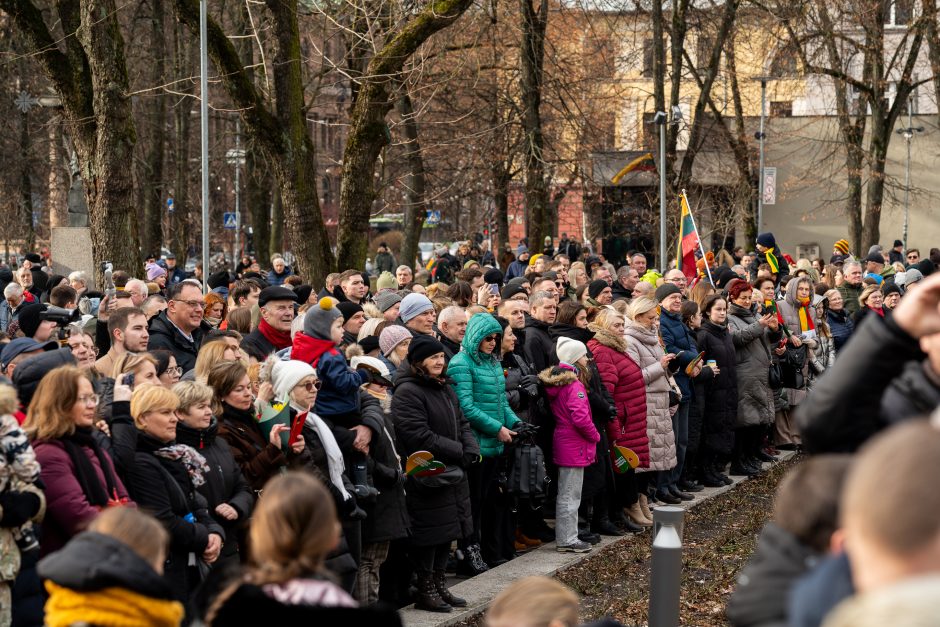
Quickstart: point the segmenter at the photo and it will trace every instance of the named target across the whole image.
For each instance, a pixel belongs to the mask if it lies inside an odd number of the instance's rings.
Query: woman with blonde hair
[[[157,627],[177,627],[184,618],[184,607],[174,596],[174,592],[169,583],[162,577],[168,537],[167,532],[153,517],[131,508],[113,508],[103,512],[89,527],[88,531],[77,536],[61,550],[43,559],[39,565],[39,573],[45,581],[49,597],[45,606],[45,624],[52,627],[77,624],[112,625],[133,625]]]
[[[209,514],[206,499],[196,490],[205,484],[209,468],[204,457],[190,446],[176,442],[178,397],[164,386],[148,385],[135,389],[130,400],[130,418],[116,411],[111,426],[113,445],[118,463],[128,486],[128,490],[139,506],[151,511],[169,533],[170,541],[163,577],[170,584],[176,598],[187,605],[203,577],[201,572],[218,559],[225,536],[223,529]],[[126,395],[126,385],[115,383],[115,398],[120,399]]]
[[[628,308],[628,318],[625,322],[625,334],[627,339],[626,352],[630,359],[640,368],[645,388],[647,438],[649,446],[649,467],[638,469],[638,480],[639,502],[645,518],[651,521],[652,515],[648,505],[647,488],[656,486],[656,476],[650,471],[666,471],[676,466],[677,460],[670,396],[671,386],[669,380],[670,364],[676,355],[666,354],[658,333],[660,321],[657,301],[647,296],[634,297]]]
[[[205,484],[196,488],[206,499],[210,514],[226,531],[226,539],[220,552],[220,563],[237,562],[239,551],[236,538],[238,528],[247,521],[254,506],[255,495],[242,473],[227,442],[218,436],[219,422],[212,414],[213,389],[202,383],[187,381],[176,384],[172,389],[180,402],[175,414],[179,420],[176,429],[177,442],[191,447],[199,452],[207,461],[210,470],[205,474]]]
[[[218,340],[203,345],[198,354],[194,368],[195,380],[201,382],[205,383],[209,372],[215,365],[222,363],[240,361],[237,349],[224,341]]]
[[[158,361],[148,353],[126,353],[115,360],[111,375],[118,383],[123,375],[134,374],[132,388],[145,384],[161,385],[157,371]]]
[[[275,477],[264,486],[264,491],[253,516],[249,537],[251,568],[217,598],[207,615],[207,624],[216,627],[262,624],[290,625],[305,624],[341,625],[349,621],[357,625],[401,625],[396,611],[390,609],[357,608],[356,603],[344,590],[331,580],[324,566],[326,558],[340,538],[340,527],[333,499],[321,481],[306,473],[293,472]]]
[[[110,454],[99,442],[100,438],[93,429],[99,398],[85,372],[74,366],[64,366],[48,372],[40,382],[30,404],[23,428],[30,438],[41,468],[41,478],[45,486],[47,509],[43,525],[40,545],[42,554],[48,554],[61,548],[72,537],[84,529],[102,510],[114,505],[129,502],[128,492],[116,471]]]
[[[516,581],[497,595],[486,614],[485,619],[485,627],[574,627],[579,624],[579,599],[577,594],[557,580],[540,576],[531,576]]]

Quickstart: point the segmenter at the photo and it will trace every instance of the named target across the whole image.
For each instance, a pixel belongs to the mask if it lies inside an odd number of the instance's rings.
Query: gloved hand
[[[520,380],[520,386],[525,392],[531,396],[536,396],[538,393],[539,380],[537,375],[523,375]]]
[[[462,465],[464,469],[468,468],[472,465],[481,462],[481,456],[477,453],[465,453],[462,458]]]
[[[41,501],[39,496],[32,492],[18,491],[8,491],[0,494],[0,509],[2,509],[2,517],[0,517],[0,526],[8,528],[19,527],[33,517],[39,510],[41,506]]]

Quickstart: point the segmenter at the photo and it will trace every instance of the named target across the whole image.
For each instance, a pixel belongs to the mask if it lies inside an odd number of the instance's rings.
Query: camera
[[[69,324],[80,321],[81,317],[80,311],[76,308],[72,309],[68,309],[52,306],[47,306],[45,310],[40,313],[40,321],[54,321],[58,326],[63,327]]]

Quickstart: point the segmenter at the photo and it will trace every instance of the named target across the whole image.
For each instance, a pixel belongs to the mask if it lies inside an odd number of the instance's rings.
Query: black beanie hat
[[[509,300],[517,294],[522,293],[526,293],[526,291],[521,284],[514,284],[510,283],[505,286],[501,291],[500,296],[503,301]],[[528,294],[527,297],[528,300]]]
[[[655,290],[655,298],[657,302],[662,302],[664,299],[673,294],[681,294],[681,290],[673,283],[664,283]]]
[[[438,353],[444,352],[444,347],[442,343],[428,335],[416,335],[412,340],[408,347],[407,358],[410,364],[418,364],[425,359]]]
[[[483,277],[485,283],[490,284],[502,285],[504,277],[503,273],[499,270],[494,268],[486,271]]]
[[[936,267],[933,261],[929,259],[923,259],[915,265],[913,267],[919,270],[924,277],[928,276],[936,271]]]
[[[216,289],[222,287],[227,288],[230,281],[230,277],[227,270],[221,270],[208,276],[207,283],[210,289]]]
[[[342,314],[344,324],[353,316],[357,313],[363,311],[363,309],[359,304],[349,301],[338,303],[337,308]]]
[[[588,287],[588,292],[591,299],[596,299],[604,289],[610,287],[606,280],[598,279],[591,282]]]
[[[45,305],[37,303],[34,303],[23,306],[17,317],[18,324],[25,337],[33,337],[37,331],[41,322],[40,315],[45,309]]]

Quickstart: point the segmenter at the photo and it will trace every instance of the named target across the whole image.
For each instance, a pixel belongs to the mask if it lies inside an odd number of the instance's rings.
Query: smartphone
[[[135,373],[128,373],[123,376],[122,380],[122,384],[133,388],[135,380]]]
[[[788,340],[786,339],[788,338],[782,338],[778,343],[778,344],[777,348],[781,348],[785,346],[786,346]]]
[[[303,412],[296,416],[290,430],[288,441],[288,447],[296,443],[301,434],[307,416],[307,412]]]
[[[489,290],[491,294],[495,295],[499,295],[500,291],[499,290],[499,286],[496,284],[489,284]]]

